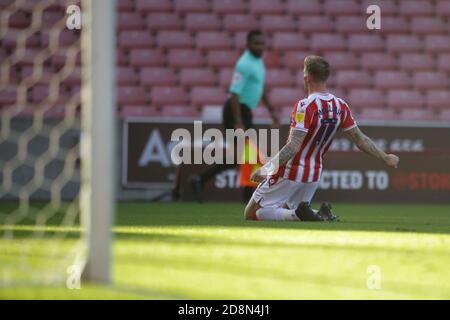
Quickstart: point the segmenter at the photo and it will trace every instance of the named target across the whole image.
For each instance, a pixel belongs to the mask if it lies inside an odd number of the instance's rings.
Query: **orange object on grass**
[[[262,166],[262,164],[265,160],[264,156],[260,152],[255,144],[248,138],[246,138],[244,153],[243,154],[244,160],[242,164],[240,164],[240,185],[243,186],[255,187],[259,184],[250,180],[251,174],[257,169]]]

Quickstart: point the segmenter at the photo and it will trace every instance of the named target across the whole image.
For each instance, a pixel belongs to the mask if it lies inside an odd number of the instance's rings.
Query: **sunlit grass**
[[[113,252],[113,284],[109,286],[95,286],[83,284],[81,290],[70,290],[63,287],[20,286],[0,288],[0,298],[121,299],[343,299],[450,299],[450,213],[449,206],[391,205],[336,205],[336,211],[343,217],[343,222],[334,224],[290,222],[259,222],[243,221],[242,206],[237,204],[208,204],[202,205],[186,203],[167,204],[124,203],[119,205]],[[28,262],[35,266],[45,266],[46,249],[52,244],[50,239],[36,240],[28,236],[33,228],[28,225],[14,226],[18,237],[12,240],[0,239],[0,272],[7,267],[21,267],[20,253],[30,246]],[[44,230],[48,233],[68,232],[72,236],[57,244],[62,254],[77,241],[78,226],[62,229],[52,224]],[[372,264],[380,268],[380,288],[372,290],[367,287],[368,269]]]

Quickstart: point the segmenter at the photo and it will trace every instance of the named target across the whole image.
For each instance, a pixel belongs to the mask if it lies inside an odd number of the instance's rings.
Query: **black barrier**
[[[379,126],[361,125],[361,129],[387,152],[399,154],[401,161],[398,169],[389,168],[379,161],[357,150],[345,134],[339,133],[325,156],[324,169],[319,189],[314,199],[316,201],[376,201],[399,202],[450,202],[450,127],[400,126]],[[123,152],[122,185],[127,188],[138,188],[169,189],[174,188],[178,178],[179,186],[179,195],[182,200],[194,200],[186,180],[190,175],[204,170],[209,165],[203,164],[195,164],[176,166],[171,162],[171,151],[177,142],[171,140],[171,134],[176,129],[185,128],[194,136],[193,120],[181,123],[163,122],[153,119],[129,119],[124,122],[123,139]],[[206,184],[204,201],[240,201],[242,196],[237,169],[231,169],[217,175],[214,180]],[[284,144],[288,131],[288,125],[280,127],[280,147]],[[203,124],[203,132],[208,129],[217,127],[217,125]],[[256,128],[270,128],[266,125],[261,125]]]

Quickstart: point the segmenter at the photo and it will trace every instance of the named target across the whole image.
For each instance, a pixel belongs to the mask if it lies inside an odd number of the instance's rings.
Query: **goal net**
[[[11,1],[0,1],[0,116],[0,285],[65,284],[72,288],[79,288],[82,273],[90,280],[104,282],[109,280],[110,223],[114,208],[113,189],[114,172],[112,168],[114,96],[113,80],[103,79],[103,83],[94,75],[99,71],[113,79],[114,39],[114,1],[21,0]],[[100,45],[111,47],[101,62],[96,64],[95,58]],[[109,96],[97,98],[93,91],[101,93],[109,89]],[[98,40],[99,31],[106,32],[104,40]],[[102,106],[102,118],[98,116],[98,106]],[[98,183],[99,177],[108,174],[102,181],[103,185]],[[93,16],[99,14],[99,20],[93,24]],[[99,148],[99,141],[108,146]],[[102,162],[103,168],[99,169],[97,162]]]

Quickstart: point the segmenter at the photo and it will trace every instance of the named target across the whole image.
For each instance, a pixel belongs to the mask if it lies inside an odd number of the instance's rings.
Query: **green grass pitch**
[[[260,222],[243,220],[243,206],[239,204],[147,203],[120,203],[114,229],[115,237],[113,248],[113,284],[106,286],[83,284],[80,290],[68,290],[63,285],[42,287],[21,285],[0,287],[0,299],[129,299],[395,299],[450,299],[450,205],[350,204],[335,204],[334,209],[342,218],[342,223]],[[0,273],[5,266],[21,265],[19,251],[33,241],[27,227],[18,225],[13,241],[0,237]],[[367,282],[374,279],[369,266],[379,267],[379,289],[368,289]],[[45,254],[46,239],[28,254]],[[74,235],[61,242],[62,248],[77,239]],[[4,226],[0,226],[0,234],[4,232]]]

